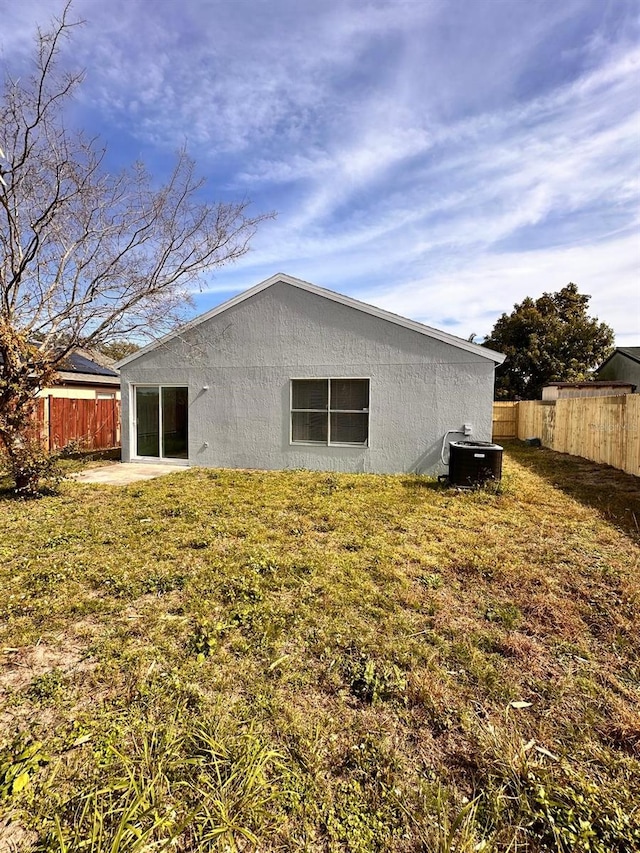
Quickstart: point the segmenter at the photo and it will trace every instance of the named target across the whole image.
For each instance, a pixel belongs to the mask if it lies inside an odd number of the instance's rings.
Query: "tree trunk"
[[[35,345],[31,344],[24,333],[17,332],[0,318],[0,442],[4,447],[9,461],[10,471],[15,483],[16,492],[23,494],[38,494],[42,477],[48,478],[53,470],[55,458],[44,448],[36,431],[33,417],[39,391],[55,379],[55,354],[42,352]]]

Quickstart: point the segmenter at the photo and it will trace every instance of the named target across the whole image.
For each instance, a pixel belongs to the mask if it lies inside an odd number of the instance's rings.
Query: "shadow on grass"
[[[43,498],[59,495],[59,489],[54,486],[43,486],[37,493],[20,493],[16,492],[13,482],[10,478],[0,475],[0,501],[17,501],[22,502],[39,500]]]
[[[402,485],[411,490],[420,490],[427,489],[435,491],[442,491],[447,488],[444,484],[435,479],[426,477],[415,476],[410,478],[409,477],[401,479]]]
[[[61,458],[81,462],[87,464],[99,461],[121,461],[121,447],[116,448],[80,450],[69,452],[62,451]]]
[[[81,471],[93,464],[107,463],[121,460],[121,447],[107,449],[70,451],[62,450],[59,454],[58,463],[62,480],[68,479],[71,474]],[[7,464],[0,458],[0,500],[30,500],[60,494],[57,485],[49,485],[45,483],[36,494],[17,494],[14,489],[13,478],[9,475]]]
[[[548,481],[571,497],[596,510],[608,521],[615,525],[636,541],[640,541],[640,478],[611,467],[591,462],[582,458],[556,452],[546,448],[532,447],[518,441],[505,441],[505,451],[512,459]]]

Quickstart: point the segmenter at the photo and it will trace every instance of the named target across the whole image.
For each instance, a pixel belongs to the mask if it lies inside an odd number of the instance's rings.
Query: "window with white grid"
[[[308,443],[329,445],[333,444],[367,446],[369,437],[369,379],[337,378],[312,379],[291,379],[291,443]]]

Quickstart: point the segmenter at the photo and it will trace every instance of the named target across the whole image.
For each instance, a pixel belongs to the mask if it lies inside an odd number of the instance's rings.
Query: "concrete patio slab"
[[[139,481],[153,479],[167,474],[187,471],[189,466],[166,463],[126,463],[117,462],[102,466],[85,470],[72,475],[71,478],[78,482],[115,485],[124,485]]]

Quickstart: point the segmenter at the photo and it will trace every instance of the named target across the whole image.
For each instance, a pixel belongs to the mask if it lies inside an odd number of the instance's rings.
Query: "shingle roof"
[[[70,375],[76,373],[81,374],[101,376],[119,379],[119,373],[111,365],[116,364],[113,360],[101,354],[97,354],[81,349],[76,349],[67,354],[57,368],[57,372]],[[2,357],[0,354],[0,364],[2,364]]]
[[[75,350],[68,355],[60,366],[59,372],[66,373],[80,373],[101,376],[118,377],[118,372],[107,366],[91,358],[89,354],[79,350]]]

